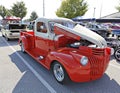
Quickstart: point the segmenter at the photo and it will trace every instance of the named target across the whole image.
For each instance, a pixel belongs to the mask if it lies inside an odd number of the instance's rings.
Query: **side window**
[[[8,31],[9,27],[7,24],[5,27],[4,25],[4,29],[7,29]]]
[[[54,26],[55,22],[49,22],[49,27],[51,32],[55,31],[54,30]]]
[[[93,25],[90,26],[93,28],[95,28],[95,26]]]
[[[100,28],[97,26],[96,24],[96,28]]]
[[[46,24],[42,22],[38,22],[37,25],[37,32],[46,33],[47,33],[47,29],[45,25]]]

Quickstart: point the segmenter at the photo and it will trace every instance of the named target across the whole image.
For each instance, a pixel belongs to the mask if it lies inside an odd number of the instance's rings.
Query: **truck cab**
[[[55,19],[49,18],[39,18],[35,20],[34,26],[34,30],[32,31],[25,31],[20,33],[19,43],[21,47],[21,52],[26,52],[30,55],[38,62],[43,65],[43,66],[49,70],[51,69],[55,78],[59,83],[63,83],[67,81],[69,79],[76,82],[85,82],[95,80],[101,78],[104,73],[109,63],[111,51],[111,48],[107,47],[107,44],[104,38],[90,30],[80,25],[73,22],[72,20],[64,18],[53,18]]]

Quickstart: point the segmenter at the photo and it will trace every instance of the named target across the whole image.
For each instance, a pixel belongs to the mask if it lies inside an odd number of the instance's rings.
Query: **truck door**
[[[40,52],[44,55],[46,55],[49,50],[49,43],[48,32],[46,26],[44,22],[37,22],[36,25],[35,29],[36,27],[35,38],[35,46],[39,51],[40,49]]]

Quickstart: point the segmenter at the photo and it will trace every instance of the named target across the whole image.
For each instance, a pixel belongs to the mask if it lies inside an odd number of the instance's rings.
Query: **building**
[[[101,19],[105,19],[116,18],[120,18],[120,12],[115,12],[117,13],[114,13],[101,17]]]

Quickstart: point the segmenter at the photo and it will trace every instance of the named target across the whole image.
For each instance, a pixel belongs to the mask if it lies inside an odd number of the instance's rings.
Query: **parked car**
[[[20,32],[26,30],[27,29],[27,25],[26,24],[14,23],[8,23],[10,24],[6,24],[1,31],[2,32],[2,36],[6,38],[6,40],[14,39],[19,38],[20,34]]]
[[[114,36],[115,34],[118,38],[119,40],[120,34],[120,26],[118,25],[111,25],[110,27]]]
[[[109,36],[110,33],[111,35],[111,30],[107,28],[104,26],[99,25],[94,23],[88,23],[86,26],[87,28],[95,32],[105,38]]]

